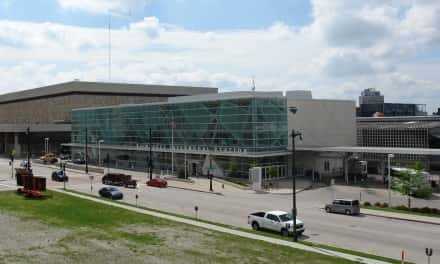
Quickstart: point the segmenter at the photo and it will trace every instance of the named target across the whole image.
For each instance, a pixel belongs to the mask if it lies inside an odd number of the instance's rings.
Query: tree
[[[269,169],[269,174],[271,178],[274,178],[278,176],[277,173],[278,175],[278,168],[275,166],[271,166]]]
[[[422,198],[429,198],[432,194],[432,190],[427,180],[423,176],[423,165],[419,161],[414,164],[413,168],[408,168],[403,171],[398,173],[398,176],[393,178],[393,188],[400,193],[408,197],[408,208],[412,207],[411,206],[411,196]]]
[[[249,164],[249,169],[256,167],[257,167],[257,164],[254,162],[253,162]]]
[[[229,165],[229,168],[228,168],[230,176],[234,176],[237,171],[237,165],[236,163],[232,161]]]

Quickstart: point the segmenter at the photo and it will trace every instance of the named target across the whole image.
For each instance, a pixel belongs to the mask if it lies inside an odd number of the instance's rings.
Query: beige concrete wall
[[[288,111],[289,134],[292,129],[300,131],[303,135],[303,141],[295,140],[297,148],[298,147],[348,146],[356,146],[356,129],[355,106],[355,102],[346,100],[332,100],[308,99],[296,100],[292,98],[287,98],[287,106],[290,107],[294,106],[298,108],[298,112],[294,115]],[[291,137],[289,136],[289,150],[291,147]]]
[[[115,105],[129,103],[141,103],[167,101],[167,97],[135,96],[99,95],[76,94],[36,99],[27,101],[15,102],[0,104],[0,123],[11,124],[38,124],[36,123],[45,124],[52,123],[56,120],[61,121],[63,120],[69,122],[70,120],[71,110],[76,108]]]

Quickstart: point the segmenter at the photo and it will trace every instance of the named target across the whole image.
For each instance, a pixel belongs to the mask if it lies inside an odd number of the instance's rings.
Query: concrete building
[[[371,117],[375,115],[390,116],[418,116],[427,115],[426,108],[426,104],[419,104],[397,103],[384,103],[384,96],[377,90],[373,88],[368,88],[363,91],[359,97],[359,106],[357,109],[357,116],[362,117]]]
[[[338,100],[314,99],[311,97],[297,97],[293,94],[287,93],[287,103],[288,107],[297,107],[298,110],[296,114],[289,113],[288,118],[289,131],[296,130],[303,134],[302,140],[297,139],[296,143],[297,155],[297,175],[302,176],[318,175],[321,179],[324,177],[339,177],[344,175],[344,160],[347,156],[347,153],[322,151],[321,149],[325,147],[346,146],[356,146],[356,127],[355,116],[356,108],[355,101],[347,100]],[[289,151],[291,148],[291,137],[289,137]]]
[[[44,150],[45,138],[49,138],[49,151],[58,152],[61,143],[70,143],[71,125],[71,113],[72,109],[84,107],[92,107],[132,103],[158,102],[165,101],[170,97],[211,93],[217,93],[217,88],[154,85],[109,83],[74,81],[0,95],[0,153],[9,153],[14,148],[19,156],[24,151],[26,140],[25,131],[28,126],[31,132],[32,155],[41,155]]]

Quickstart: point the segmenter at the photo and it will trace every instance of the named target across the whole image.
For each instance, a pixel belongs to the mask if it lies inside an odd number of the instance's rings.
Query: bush
[[[371,203],[367,201],[366,202],[365,201],[363,205],[367,207],[371,206]]]
[[[379,207],[381,207],[381,203],[380,202],[376,202],[374,205],[374,206]]]
[[[388,208],[388,203],[384,202],[385,203],[382,203],[380,207],[384,208]]]
[[[185,178],[185,171],[183,169],[179,169],[178,172],[178,178],[183,179]]]
[[[409,208],[408,207],[403,205],[401,205],[393,207],[394,209],[408,211]]]

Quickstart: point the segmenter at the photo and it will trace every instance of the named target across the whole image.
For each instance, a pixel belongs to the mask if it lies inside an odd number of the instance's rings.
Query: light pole
[[[387,155],[388,163],[388,179],[387,177],[388,183],[388,206],[391,207],[391,166],[390,162],[391,158],[394,158],[394,154],[389,154]]]
[[[292,199],[293,205],[292,209],[293,227],[293,234],[294,242],[297,242],[298,238],[296,230],[296,220],[297,216],[296,199],[296,184],[295,163],[295,139],[298,135],[301,141],[302,139],[302,134],[292,129],[291,135],[292,139],[292,187],[293,201]],[[298,108],[294,107],[289,107],[289,109],[292,114],[296,114]]]
[[[98,143],[98,166],[100,167],[102,166],[101,157],[101,144],[104,143],[104,140],[99,140]]]
[[[49,137],[45,137],[47,138],[44,138],[45,144],[45,154],[48,154],[49,150]]]
[[[85,173],[88,174],[88,131],[86,127],[85,130]]]
[[[30,129],[29,126],[26,130],[27,142],[27,162],[26,166],[28,170],[31,169],[30,160],[31,151],[30,142]]]
[[[151,181],[153,177],[153,163],[152,146],[152,131],[150,127],[149,129],[149,159],[148,163],[149,171],[149,177]]]
[[[210,163],[209,168],[208,172],[209,170],[208,174],[210,182],[210,189],[211,193],[213,191],[212,178],[213,178],[212,174],[211,170],[212,172],[212,158],[213,157],[209,156],[209,161]]]

